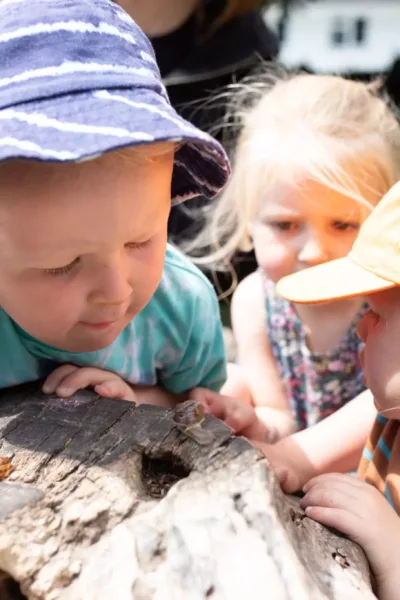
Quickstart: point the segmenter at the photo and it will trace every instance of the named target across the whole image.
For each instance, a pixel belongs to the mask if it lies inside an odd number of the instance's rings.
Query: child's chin
[[[374,397],[374,403],[377,410],[382,416],[388,419],[396,420],[400,420],[400,404],[394,403],[392,405],[387,402],[381,402]]]
[[[86,349],[79,351],[84,352],[91,352],[103,349],[111,345],[115,340],[119,336],[120,330],[117,331],[114,331],[103,335],[95,336],[98,337],[91,340],[87,339],[82,342],[82,346]]]
[[[111,327],[107,330],[86,332],[86,335],[81,335],[77,338],[69,340],[65,340],[61,349],[68,352],[79,353],[83,353],[94,352],[109,347],[116,339],[123,329],[123,326],[115,324],[115,326]]]

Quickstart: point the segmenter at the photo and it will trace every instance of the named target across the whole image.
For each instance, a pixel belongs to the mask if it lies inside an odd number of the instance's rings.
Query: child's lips
[[[129,309],[121,306],[119,309],[120,313],[117,314],[115,311],[112,315],[111,311],[109,315],[110,318],[106,320],[100,320],[102,319],[97,320],[91,319],[87,321],[85,320],[80,321],[80,324],[90,329],[95,330],[101,330],[109,328],[118,323],[122,321],[127,315]]]
[[[89,328],[96,330],[101,330],[109,328],[117,322],[117,320],[113,320],[115,321],[105,322],[86,322],[82,321],[81,324]]]

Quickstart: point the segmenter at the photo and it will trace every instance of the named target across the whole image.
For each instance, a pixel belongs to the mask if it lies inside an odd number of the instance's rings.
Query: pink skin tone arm
[[[329,472],[338,472],[345,473],[356,469],[364,446],[376,416],[376,411],[371,393],[366,390],[335,413],[311,428],[294,434],[281,440],[276,445],[269,445],[257,442],[257,444],[280,474],[282,487],[285,492],[290,493],[302,488],[307,481],[316,475]]]

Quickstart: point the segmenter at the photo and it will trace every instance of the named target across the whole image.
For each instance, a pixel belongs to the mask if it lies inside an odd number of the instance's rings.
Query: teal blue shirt
[[[192,263],[173,247],[168,245],[162,279],[154,295],[144,309],[135,317],[110,346],[100,350],[86,353],[72,353],[49,346],[32,337],[20,328],[4,311],[0,310],[0,388],[36,380],[46,376],[58,365],[68,363],[80,366],[90,366],[108,370],[118,374],[128,383],[142,385],[159,385],[172,392],[179,393],[199,386],[218,391],[224,382],[226,375],[226,364],[222,330],[217,299],[211,284]]]

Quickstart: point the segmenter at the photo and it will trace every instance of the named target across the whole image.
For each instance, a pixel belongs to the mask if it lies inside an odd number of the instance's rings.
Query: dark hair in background
[[[263,0],[224,0],[222,8],[213,0],[204,0],[199,6],[199,13],[201,17],[205,13],[204,23],[207,31],[215,32],[220,27],[235,18],[243,15],[254,9],[257,9],[271,3],[271,1]],[[212,9],[207,16],[207,7]]]
[[[278,52],[278,39],[274,32],[268,28],[262,16],[261,5],[266,4],[261,0],[203,0],[193,15],[177,30],[167,35],[152,39],[160,69],[172,104],[181,115],[215,137],[221,140],[227,99],[221,91],[231,84],[239,81],[250,74],[260,62],[274,60]],[[203,223],[195,217],[197,207],[204,205],[204,199],[200,198],[172,208],[169,225],[170,239],[178,243],[198,232]],[[243,264],[237,268],[240,278],[255,269],[254,257],[245,255]]]

